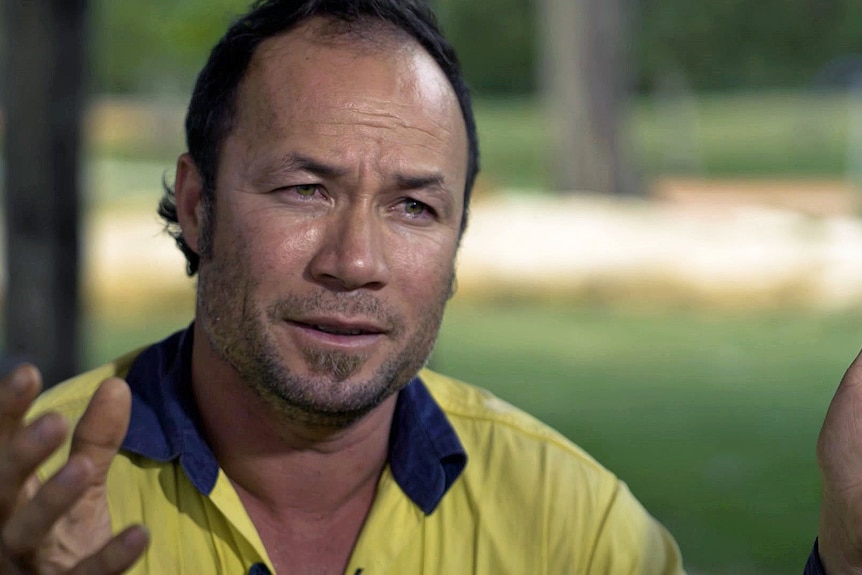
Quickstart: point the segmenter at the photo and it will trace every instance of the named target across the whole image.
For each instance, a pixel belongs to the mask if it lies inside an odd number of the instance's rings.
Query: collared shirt
[[[347,575],[404,574],[506,574],[615,573],[674,574],[683,572],[675,541],[635,500],[623,483],[556,432],[484,391],[425,370],[399,393],[390,436],[388,463],[380,476],[374,501],[346,569]],[[41,397],[31,415],[54,409],[77,422],[99,382],[111,375],[125,376],[134,394],[130,428],[108,477],[108,500],[115,531],[138,521],[151,527],[151,545],[133,574],[274,573],[273,567],[259,536],[234,489],[203,437],[190,386],[191,330],[187,330],[56,387]],[[40,471],[42,478],[51,474],[65,460],[66,450],[51,458]]]
[[[819,551],[818,541],[815,540],[814,546],[804,568],[803,575],[827,575],[820,558]]]
[[[125,378],[134,394],[129,430],[122,446],[123,450],[160,462],[177,461],[191,482],[201,494],[208,495],[214,489],[219,473],[219,465],[202,434],[196,407],[191,393],[190,376],[192,331],[191,327],[145,350],[136,358]],[[445,493],[463,470],[467,457],[456,433],[419,378],[414,378],[401,393],[396,403],[388,459],[394,480],[410,499],[427,514],[433,512]]]

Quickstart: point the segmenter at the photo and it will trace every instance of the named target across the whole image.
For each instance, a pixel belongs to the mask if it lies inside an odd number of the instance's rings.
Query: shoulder
[[[466,488],[491,485],[507,494],[514,505],[538,505],[537,498],[543,498],[560,509],[568,504],[575,513],[598,517],[615,497],[620,483],[616,476],[600,464],[585,451],[560,433],[530,415],[480,388],[425,370],[420,376],[456,431],[468,456],[464,476]]]
[[[484,524],[495,524],[493,536],[519,549],[532,548],[544,550],[542,562],[546,568],[535,572],[557,573],[571,570],[598,573],[681,573],[679,553],[671,536],[638,502],[624,483],[573,442],[537,419],[480,388],[425,370],[419,375],[458,433],[468,455],[468,463],[461,481],[455,485],[448,508],[472,509],[483,517]]]
[[[422,370],[420,377],[457,431],[469,455],[470,447],[505,448],[510,443],[519,449],[520,457],[529,456],[530,452],[552,454],[555,458],[582,469],[586,472],[602,476],[611,481],[614,477],[586,452],[560,433],[531,415],[499,398],[486,390],[428,370]],[[493,445],[487,444],[493,435]]]

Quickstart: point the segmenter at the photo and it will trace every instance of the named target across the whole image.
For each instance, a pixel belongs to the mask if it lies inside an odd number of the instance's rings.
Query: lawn
[[[862,329],[857,317],[779,313],[734,316],[705,312],[636,313],[610,309],[578,309],[561,307],[456,305],[449,313],[435,358],[434,367],[486,387],[559,429],[620,475],[647,506],[677,537],[692,571],[717,574],[763,574],[800,572],[816,533],[819,486],[813,447],[826,406],[842,373],[862,342]]]
[[[766,178],[821,176],[844,178],[848,172],[848,132],[853,132],[862,149],[862,103],[844,96],[801,92],[709,94],[671,100],[642,97],[634,99],[625,129],[638,170],[647,176],[676,174],[710,177],[736,176]],[[481,188],[542,192],[550,182],[548,153],[550,122],[545,116],[537,99],[479,99],[475,105],[482,155]],[[104,170],[124,172],[120,177],[130,184],[110,189],[110,196],[134,194],[145,184],[157,190],[162,172],[170,172],[183,145],[175,130],[164,128],[165,116],[179,122],[181,112],[173,102],[147,122],[136,116],[137,121],[162,128],[136,131],[125,130],[123,116],[108,105],[97,106],[98,126],[90,143],[90,152],[101,158],[111,157],[113,167],[101,168],[98,183]],[[862,173],[862,155],[854,170]]]
[[[776,93],[737,93],[690,96],[685,99],[667,100],[645,97],[634,100],[625,129],[637,169],[647,176],[676,174],[712,177],[743,176],[763,178],[821,176],[844,177],[847,170],[848,125],[862,132],[862,103],[840,95],[780,92]],[[484,176],[490,185],[529,190],[542,190],[549,182],[547,152],[550,123],[543,115],[539,103],[534,100],[482,100],[477,103],[476,112],[481,138]],[[862,143],[862,134],[856,133],[855,138]]]
[[[816,534],[819,487],[813,452],[816,434],[835,385],[862,340],[862,316],[779,312],[740,315],[690,311],[638,312],[601,307],[592,309],[529,304],[499,305],[457,301],[449,309],[433,361],[434,368],[490,389],[565,433],[623,478],[642,501],[677,537],[691,571],[721,575],[799,573]],[[88,362],[95,364],[183,325],[189,316],[174,312],[167,317],[148,313],[147,320],[121,324],[107,317],[92,323]]]

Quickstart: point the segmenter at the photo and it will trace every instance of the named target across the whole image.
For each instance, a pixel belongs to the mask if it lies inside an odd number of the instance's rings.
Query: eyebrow
[[[441,174],[417,175],[409,175],[399,174],[397,177],[397,184],[400,189],[407,190],[430,189],[436,189],[442,191],[449,191],[445,184],[445,177]]]
[[[320,177],[335,178],[345,175],[347,171],[346,169],[337,167],[300,154],[293,153],[285,155],[281,158],[278,166],[278,171],[283,171],[287,172],[300,170],[309,172]]]
[[[329,178],[336,178],[346,175],[349,170],[329,164],[299,153],[291,153],[281,157],[278,166],[278,171],[288,172],[293,171],[306,171],[320,177]],[[444,192],[449,192],[443,175],[439,173],[431,173],[427,174],[396,174],[396,183],[399,189],[406,190],[435,189]]]

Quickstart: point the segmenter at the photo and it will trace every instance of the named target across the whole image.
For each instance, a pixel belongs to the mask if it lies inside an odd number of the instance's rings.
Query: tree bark
[[[11,359],[33,361],[42,371],[47,387],[78,372],[80,354],[79,235],[80,208],[79,177],[84,91],[86,0],[4,0],[5,42],[5,165],[6,285],[3,316],[6,353]]]
[[[626,195],[638,193],[626,150],[623,128],[627,90],[627,60],[625,46],[626,0],[540,0],[540,30],[542,61],[540,81],[549,118],[552,145],[551,156],[552,184],[557,190],[569,192],[594,192]]]

